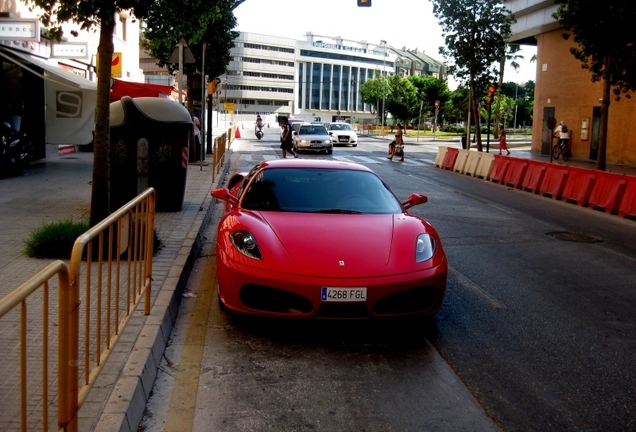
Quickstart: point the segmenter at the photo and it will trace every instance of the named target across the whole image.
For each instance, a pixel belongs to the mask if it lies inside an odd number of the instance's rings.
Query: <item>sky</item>
[[[304,40],[305,34],[310,31],[315,35],[330,36],[359,41],[365,40],[370,44],[380,44],[380,40],[386,40],[388,44],[397,48],[417,49],[440,61],[445,60],[439,53],[439,47],[445,45],[441,29],[432,11],[432,4],[427,0],[372,0],[372,7],[357,7],[357,0],[247,0],[234,10],[238,25],[234,30]],[[508,66],[504,74],[504,81],[522,83],[531,80],[536,81],[536,63],[531,63],[530,59],[537,52],[535,47],[527,47],[522,50],[523,60],[518,61],[521,66],[518,72]],[[456,85],[452,77],[449,81],[449,87],[455,89]]]

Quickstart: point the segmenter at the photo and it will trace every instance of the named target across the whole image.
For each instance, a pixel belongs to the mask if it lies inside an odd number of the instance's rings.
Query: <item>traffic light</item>
[[[357,3],[358,7],[371,7],[371,4],[372,0],[357,0]]]
[[[215,78],[208,83],[208,94],[211,95],[215,93],[217,89],[218,84],[220,83],[220,80],[217,76],[217,78]]]
[[[493,86],[489,86],[487,99],[486,100],[486,108],[490,111],[492,99],[495,91],[495,87]]]

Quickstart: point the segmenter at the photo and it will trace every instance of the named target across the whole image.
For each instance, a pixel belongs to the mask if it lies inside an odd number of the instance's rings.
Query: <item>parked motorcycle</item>
[[[28,166],[31,159],[31,142],[29,137],[21,131],[21,124],[22,120],[20,116],[14,116],[11,123],[3,122],[2,131],[0,142],[0,178],[18,175],[22,174],[23,170]]]

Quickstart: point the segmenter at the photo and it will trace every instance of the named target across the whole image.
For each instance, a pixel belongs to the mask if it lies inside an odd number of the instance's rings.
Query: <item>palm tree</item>
[[[499,78],[499,82],[497,87],[496,96],[495,121],[494,128],[494,138],[498,138],[499,132],[500,114],[501,94],[503,86],[504,72],[506,62],[509,61],[511,66],[512,66],[516,72],[520,66],[517,60],[523,60],[524,58],[522,54],[517,54],[521,49],[520,44],[508,44],[507,49],[504,55],[501,59],[500,63]]]

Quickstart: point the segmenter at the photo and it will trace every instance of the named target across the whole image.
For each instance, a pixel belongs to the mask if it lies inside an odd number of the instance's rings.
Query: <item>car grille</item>
[[[316,318],[323,318],[357,319],[370,317],[367,307],[365,303],[338,304],[332,303],[326,303],[321,305],[317,313]]]
[[[252,309],[270,312],[296,314],[306,314],[311,312],[313,308],[312,302],[308,299],[299,295],[282,290],[266,286],[253,284],[249,284],[242,287],[239,294],[239,298],[244,305]]]
[[[339,136],[338,138],[338,142],[343,143],[348,143],[350,139],[350,137],[348,136]]]
[[[374,304],[373,309],[376,314],[383,315],[392,315],[434,311],[437,307],[437,290],[431,286],[424,286],[403,291],[389,295],[379,300]]]

